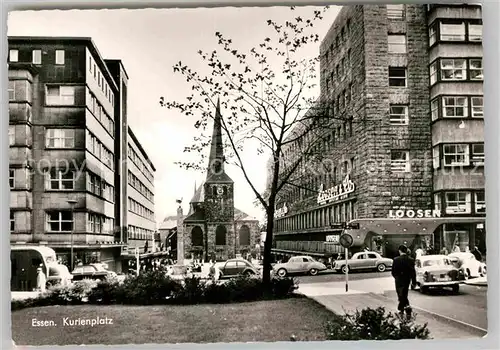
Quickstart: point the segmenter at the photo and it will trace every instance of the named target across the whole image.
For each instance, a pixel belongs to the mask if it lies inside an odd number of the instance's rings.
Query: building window
[[[484,165],[485,155],[484,150],[484,146],[483,142],[478,144],[472,144],[472,155],[471,157],[472,165],[476,166],[479,165]]]
[[[434,193],[434,209],[437,210],[442,210],[441,195],[440,193],[436,193],[435,195]]]
[[[393,125],[408,125],[408,106],[402,105],[391,105],[390,108],[390,124]]]
[[[51,169],[46,172],[46,190],[73,190],[75,187],[75,172],[71,170],[67,170],[63,171],[56,169]]]
[[[15,169],[9,169],[9,183],[10,189],[11,189],[15,188]]]
[[[432,152],[433,150],[433,168],[436,169],[440,167],[440,159],[439,146],[434,146]]]
[[[465,27],[465,23],[455,24],[450,24],[440,23],[440,39],[443,41],[465,41],[465,34],[466,30]]]
[[[467,192],[447,192],[445,195],[445,210],[447,214],[467,214],[471,213],[471,194]]]
[[[388,19],[399,20],[403,20],[405,17],[405,8],[403,4],[395,4],[393,5],[387,5],[387,15]]]
[[[453,117],[457,118],[457,117],[461,118],[469,116],[468,115],[467,97],[443,97],[443,117]]]
[[[469,66],[470,72],[470,79],[473,80],[483,80],[483,69],[482,60],[480,59],[470,59],[469,62],[470,68]]]
[[[406,87],[406,68],[402,67],[389,67],[389,86],[394,87]]]
[[[9,146],[13,146],[15,143],[15,125],[9,125],[8,133],[9,137]]]
[[[466,59],[441,59],[441,80],[466,80]]]
[[[47,230],[51,232],[71,232],[73,229],[73,213],[69,211],[56,211],[52,212],[47,212]]]
[[[482,41],[482,34],[483,28],[482,24],[470,24],[469,22],[468,27],[468,31],[469,31],[468,35],[469,41]]]
[[[433,99],[435,100],[431,101],[431,115],[432,121],[434,121],[438,119],[439,115],[439,99]]]
[[[32,63],[35,64],[41,64],[42,62],[42,51],[40,50],[33,50],[32,53]]]
[[[394,172],[410,172],[409,151],[392,150],[391,153],[391,171]]]
[[[431,25],[433,26],[429,27],[429,46],[431,46],[436,42],[437,38],[436,26],[435,25]]]
[[[482,118],[484,117],[483,106],[483,97],[472,97],[471,100],[471,105],[472,117],[478,118]]]
[[[225,227],[226,226],[218,225],[216,228],[216,234],[215,232],[216,238],[215,236],[216,240],[215,244],[218,245],[226,245],[226,235],[227,231]]]
[[[65,62],[65,51],[63,50],[56,50],[55,53],[55,64],[59,65],[63,65]]]
[[[46,93],[46,105],[75,105],[75,88],[72,86],[47,86]]]
[[[11,232],[15,231],[15,215],[14,211],[10,211],[10,230]]]
[[[388,37],[388,53],[405,54],[407,51],[406,41],[406,37],[405,35],[395,34],[389,34]]]
[[[12,49],[13,50],[9,50],[9,61],[12,62],[18,62],[18,50]]]
[[[464,144],[447,144],[443,146],[443,150],[444,166],[469,166],[469,150],[468,145]]]
[[[484,214],[486,213],[486,209],[485,192],[476,192],[475,195],[475,212],[478,213]]]
[[[46,148],[75,148],[75,129],[46,129]]]
[[[430,84],[432,85],[437,82],[437,65],[435,62],[431,64],[429,68],[430,74]]]

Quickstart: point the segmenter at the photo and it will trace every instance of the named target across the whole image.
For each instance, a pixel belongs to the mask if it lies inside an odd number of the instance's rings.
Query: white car
[[[314,276],[318,274],[319,271],[323,271],[327,269],[325,265],[309,256],[296,256],[291,258],[285,263],[279,263],[274,265],[273,269],[279,277],[284,277],[289,274],[309,273],[309,274]]]
[[[429,288],[439,288],[448,287],[452,288],[453,292],[458,293],[459,289],[459,284],[464,281],[464,277],[460,270],[453,265],[449,257],[445,255],[424,255],[426,256],[421,256],[415,260],[416,280],[421,292],[423,293],[427,292]]]
[[[379,272],[384,272],[388,268],[392,268],[393,260],[389,258],[382,257],[379,253],[370,251],[362,251],[354,254],[347,262],[347,267],[345,260],[336,260],[332,270],[337,271],[335,272],[341,271],[342,273],[346,273],[346,270],[375,270]]]
[[[486,264],[481,262],[477,260],[473,254],[469,252],[456,252],[448,255],[448,256],[452,262],[457,268],[461,269],[466,279],[471,278],[475,278],[482,277],[486,276]]]

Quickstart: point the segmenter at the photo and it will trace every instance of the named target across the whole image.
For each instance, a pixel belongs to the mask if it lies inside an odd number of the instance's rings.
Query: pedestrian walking
[[[211,264],[209,270],[209,276],[207,277],[213,281],[217,280],[216,279],[216,272],[215,261],[211,261]]]
[[[475,257],[477,261],[482,261],[482,255],[477,246],[475,246],[471,252]]]
[[[420,247],[419,247],[415,250],[415,254],[416,258],[420,258],[423,254],[424,256],[424,250]]]
[[[416,275],[414,261],[408,254],[408,249],[405,245],[401,245],[398,249],[400,255],[394,259],[392,269],[392,276],[394,277],[396,290],[398,297],[398,309],[401,315],[405,313],[409,319],[411,316],[412,310],[408,298],[410,283],[413,290],[416,285]]]
[[[46,291],[46,277],[41,267],[38,267],[37,270],[37,290],[43,293]]]

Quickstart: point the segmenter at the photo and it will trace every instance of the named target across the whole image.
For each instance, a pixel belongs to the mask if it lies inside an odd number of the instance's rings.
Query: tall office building
[[[121,174],[127,174],[127,149],[130,135],[126,113],[126,86],[128,78],[121,62],[116,60],[105,61],[90,38],[52,37],[9,37],[9,138],[10,152],[9,179],[11,191],[10,210],[11,243],[42,244],[54,249],[63,262],[69,264],[71,247],[74,251],[74,260],[85,263],[104,262],[117,271],[122,269],[122,256],[127,250],[127,219],[129,215],[125,202],[129,191],[126,178]]]
[[[446,222],[435,231],[424,234],[420,231],[396,227],[356,236],[354,249],[381,248],[379,241],[384,241],[384,254],[391,256],[397,253],[397,246],[402,243],[415,246],[424,235],[428,244],[449,249],[457,245],[463,250],[478,243],[484,248],[484,153],[482,85],[482,27],[480,5],[356,5],[343,7],[320,45],[321,94],[316,106],[308,112],[315,113],[322,109],[329,109],[330,116],[321,138],[307,138],[291,145],[284,153],[285,157],[294,157],[304,148],[299,142],[314,143],[313,152],[321,157],[306,156],[297,185],[284,188],[277,210],[286,204],[287,213],[276,219],[275,253],[305,252],[322,256],[342,251],[337,240],[343,223],[358,219],[375,219],[390,218],[396,212],[401,215],[430,211],[432,216],[446,217]],[[327,164],[319,174],[310,170],[320,168],[319,163]]]

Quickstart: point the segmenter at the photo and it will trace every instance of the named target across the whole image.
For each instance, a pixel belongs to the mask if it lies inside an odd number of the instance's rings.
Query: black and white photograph
[[[8,110],[10,213],[10,282],[12,342],[17,346],[163,344],[391,340],[482,339],[488,334],[488,252],[487,233],[485,170],[485,118],[483,98],[483,8],[479,3],[401,4],[391,3],[346,5],[100,9],[47,9],[10,11],[7,18]]]

